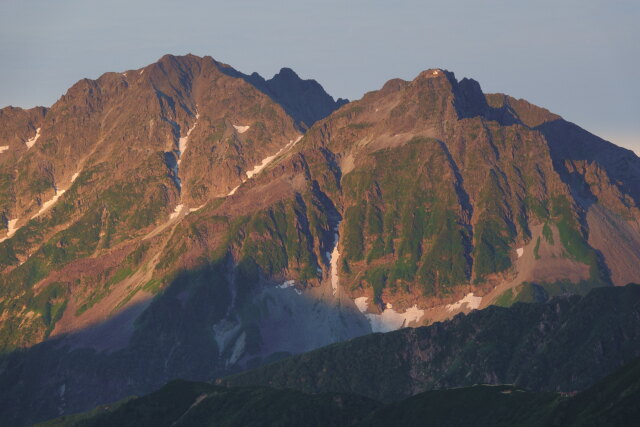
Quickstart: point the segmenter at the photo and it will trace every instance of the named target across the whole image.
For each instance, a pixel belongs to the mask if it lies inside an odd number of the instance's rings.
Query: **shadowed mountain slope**
[[[217,425],[239,426],[261,425],[384,426],[400,425],[405,426],[549,426],[553,425],[574,426],[610,426],[633,425],[640,415],[640,407],[636,404],[640,398],[640,361],[636,360],[626,365],[585,391],[572,397],[550,392],[530,392],[509,385],[487,386],[480,385],[455,389],[428,391],[395,403],[385,405],[355,395],[333,394],[308,395],[300,392],[262,388],[228,388],[199,383],[175,382],[150,395],[95,409],[88,413],[60,418],[44,424],[48,426],[99,426],[118,425],[122,426]]]
[[[334,111],[349,101],[341,98],[334,101],[332,97],[325,92],[321,85],[314,80],[302,80],[291,68],[283,68],[268,81],[256,73],[243,77],[248,81],[264,92],[268,94],[285,109],[288,114],[304,129],[308,129],[316,122],[330,115]]]
[[[383,401],[394,401],[428,390],[484,384],[512,384],[529,390],[570,392],[584,389],[624,364],[640,356],[640,285],[629,285],[625,287],[594,289],[585,296],[560,297],[546,303],[516,304],[509,308],[491,307],[426,327],[410,328],[385,334],[374,334],[330,346],[224,379],[219,383],[231,386],[265,386],[300,390],[307,393],[330,392],[354,393]]]

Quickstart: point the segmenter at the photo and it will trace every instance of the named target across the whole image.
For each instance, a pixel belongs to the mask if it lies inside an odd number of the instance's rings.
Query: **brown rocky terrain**
[[[207,379],[371,332],[430,323],[491,305],[508,305],[640,280],[640,159],[543,109],[505,95],[483,95],[478,83],[437,68],[421,72],[413,81],[393,80],[354,103],[334,102],[316,82],[303,81],[286,68],[270,80],[241,73],[215,59],[190,56],[167,56],[144,68],[77,82],[51,109],[0,109],[0,146],[10,147],[0,154],[0,209],[5,227],[0,234],[0,346],[6,355],[0,363],[0,382],[22,396],[35,389],[54,396],[37,404],[38,416],[76,411],[129,394],[147,392],[172,378]]]

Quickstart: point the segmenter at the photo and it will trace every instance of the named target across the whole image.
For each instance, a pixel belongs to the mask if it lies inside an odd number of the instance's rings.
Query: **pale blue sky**
[[[485,92],[504,92],[545,107],[617,144],[640,150],[640,0],[534,0],[470,0],[466,1],[396,0],[223,1],[185,0],[0,0],[0,107],[8,105],[27,107],[52,104],[75,82],[84,77],[95,78],[107,71],[124,71],[154,62],[165,53],[209,55],[244,72],[256,71],[268,78],[284,66],[292,67],[301,77],[317,79],[333,96],[356,99],[394,77],[410,79],[426,68],[439,67],[455,71],[457,78],[470,77],[479,81]]]

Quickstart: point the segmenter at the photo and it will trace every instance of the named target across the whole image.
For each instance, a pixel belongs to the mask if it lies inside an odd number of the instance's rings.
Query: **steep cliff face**
[[[621,285],[635,281],[640,273],[637,260],[640,253],[640,243],[638,239],[640,188],[640,161],[633,152],[616,146],[541,108],[530,104],[523,100],[516,100],[505,95],[488,95],[489,102],[502,110],[509,111],[523,123],[543,134],[547,142],[556,171],[569,188],[580,217],[581,227],[588,237],[588,242],[601,256],[614,284]]]
[[[21,394],[37,389],[52,397],[39,403],[38,415],[76,411],[129,394],[147,392],[172,378],[207,379],[360,335],[429,323],[490,305],[545,299],[552,295],[639,280],[640,236],[637,191],[639,159],[540,108],[502,95],[484,95],[478,83],[439,69],[426,70],[410,82],[397,79],[324,117],[339,105],[314,82],[303,81],[286,69],[270,80],[243,74],[213,58],[167,56],[147,67],[76,83],[51,109],[4,109],[0,115],[8,149],[0,154],[1,178],[8,183],[0,192],[5,230],[0,231],[0,345],[5,353],[43,343],[11,354],[12,372],[3,364],[4,385],[18,379],[12,373],[23,372]],[[95,369],[99,366],[110,366],[107,377]],[[300,132],[311,122],[316,122],[304,135]],[[36,369],[27,360],[41,361]]]

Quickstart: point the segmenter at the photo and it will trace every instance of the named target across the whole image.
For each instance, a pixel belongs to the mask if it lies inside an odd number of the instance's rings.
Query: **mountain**
[[[94,410],[88,413],[64,417],[42,424],[52,426],[111,426],[115,425],[130,426],[179,426],[209,425],[230,426],[269,426],[274,425],[347,426],[365,418],[370,412],[379,407],[379,403],[359,396],[337,394],[309,395],[287,390],[274,390],[266,388],[239,388],[229,389],[205,383],[195,383],[178,380],[145,397],[131,399]]]
[[[511,386],[477,386],[425,392],[399,402],[384,405],[355,395],[325,394],[311,395],[295,391],[264,388],[226,388],[207,384],[178,381],[169,384],[153,394],[98,408],[88,413],[60,418],[42,425],[51,426],[134,426],[207,425],[243,426],[256,425],[381,426],[399,425],[406,426],[533,426],[561,425],[566,426],[610,426],[633,425],[640,415],[637,402],[640,397],[640,359],[628,364],[585,391],[572,396],[549,392],[530,392]]]
[[[358,425],[375,426],[403,425],[408,426],[436,425],[467,426],[595,426],[614,426],[635,425],[640,414],[637,403],[640,398],[640,360],[634,360],[583,392],[570,396],[555,393],[529,392],[510,386],[482,386],[425,392],[397,403],[389,404],[374,412]]]
[[[640,355],[640,285],[629,285],[625,287],[594,289],[583,297],[578,295],[558,297],[546,303],[518,303],[509,308],[494,306],[426,327],[408,328],[383,334],[372,334],[296,356],[253,370],[219,380],[220,384],[231,386],[264,386],[297,390],[308,393],[340,392],[357,394],[388,403],[423,391],[483,384],[512,384],[528,390],[573,392],[584,389]]]
[[[0,249],[3,324],[0,330],[0,345],[4,350],[35,343],[49,336],[77,330],[103,320],[130,301],[148,300],[157,286],[153,274],[167,240],[183,217],[204,207],[208,201],[227,196],[263,167],[262,161],[290,146],[301,137],[292,118],[275,101],[239,77],[229,77],[232,69],[209,58],[164,56],[157,64],[124,73],[107,73],[96,81],[82,80],[49,109],[20,110],[12,108],[3,109],[0,117],[8,148],[0,157],[3,180],[0,211],[6,230]],[[311,90],[313,101],[299,94],[298,103],[316,102],[318,93]],[[286,80],[296,86],[294,76]],[[105,298],[104,307],[95,306]],[[309,83],[300,81],[295,88]],[[286,81],[278,86],[285,90]]]
[[[290,68],[283,68],[268,81],[255,72],[250,75],[237,74],[242,78],[270,96],[273,100],[280,104],[302,130],[306,130],[316,122],[328,116],[335,110],[349,101],[341,98],[335,101],[326,93],[320,84],[314,80],[301,80],[297,74]]]
[[[12,405],[1,412],[7,423],[25,423],[83,410],[130,395],[147,393],[176,378],[200,381],[220,377],[361,335],[432,323],[494,304],[508,306],[517,301],[543,301],[555,295],[587,292],[590,288],[640,282],[640,237],[637,184],[640,177],[640,160],[633,153],[610,144],[543,109],[505,95],[483,95],[478,83],[436,68],[422,72],[413,81],[393,80],[355,102],[335,101],[313,81],[303,81],[286,68],[269,80],[241,73],[208,57],[166,57],[144,68],[77,82],[53,107],[28,110],[5,108],[0,112],[0,212],[6,227],[0,238],[0,396]]]

